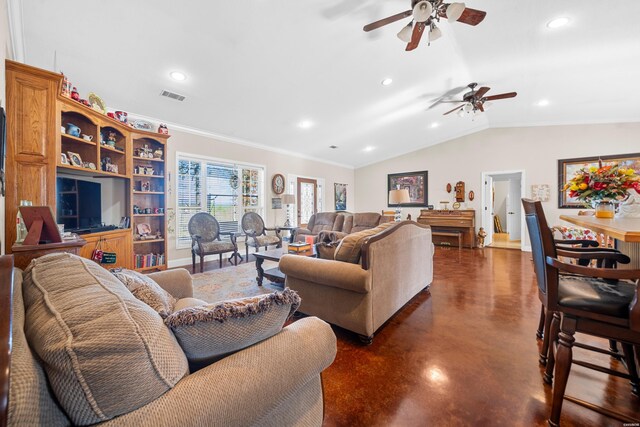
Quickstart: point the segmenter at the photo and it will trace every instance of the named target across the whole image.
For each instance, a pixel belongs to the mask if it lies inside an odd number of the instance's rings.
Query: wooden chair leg
[[[537,339],[542,339],[543,337],[543,333],[545,322],[545,309],[544,305],[541,304],[541,309],[539,323],[538,328],[536,334]]]
[[[248,263],[249,257],[249,246],[247,245],[245,245],[246,253],[246,259]]]
[[[196,255],[194,251],[192,251],[192,274],[195,274],[196,272]]]
[[[201,274],[203,272],[204,258],[204,254],[201,254],[200,257],[200,270]]]
[[[552,321],[548,335],[549,337],[549,349],[547,353],[548,357],[546,364],[546,368],[545,373],[543,378],[544,382],[548,384],[552,384],[554,372],[556,351],[557,347],[556,343],[560,325],[560,315],[557,313],[553,313],[552,317]]]
[[[572,360],[572,348],[575,341],[574,336],[577,324],[577,319],[564,315],[561,322],[558,338],[557,354],[556,355],[555,382],[553,390],[553,394],[551,414],[548,423],[552,426],[558,426],[559,424],[563,401],[567,383],[571,368]]]
[[[627,343],[621,343],[622,348],[627,366],[628,372],[631,377],[630,382],[632,389],[632,393],[638,397],[640,390],[640,380],[638,376],[638,371],[636,365],[636,361],[634,355],[634,350],[632,345]]]
[[[219,268],[222,268],[222,254],[219,254]]]
[[[547,362],[549,351],[551,341],[549,340],[554,336],[550,334],[551,324],[553,317],[553,313],[543,309],[545,312],[544,326],[543,335],[543,339],[541,351],[539,357],[539,363],[544,366]]]
[[[616,340],[609,340],[609,351],[614,352],[612,353],[617,353],[619,352]]]
[[[237,266],[238,262],[238,257],[240,257],[240,255],[239,255],[237,250],[238,249],[234,250],[233,254],[234,260],[234,265]]]

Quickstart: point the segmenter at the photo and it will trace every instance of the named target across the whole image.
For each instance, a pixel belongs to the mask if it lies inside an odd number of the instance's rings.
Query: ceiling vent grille
[[[183,101],[187,98],[185,96],[165,90],[162,90],[160,94],[160,96],[169,97],[167,98],[173,99],[179,101]]]

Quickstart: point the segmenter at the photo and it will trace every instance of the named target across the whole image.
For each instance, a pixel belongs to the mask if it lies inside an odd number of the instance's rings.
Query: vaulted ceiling
[[[66,73],[84,97],[89,92],[99,93],[108,106],[223,136],[357,167],[490,127],[497,127],[640,121],[637,80],[640,75],[640,1],[620,0],[609,6],[594,0],[533,1],[467,0],[466,6],[487,11],[486,19],[476,27],[441,21],[442,38],[428,46],[425,38],[417,49],[407,53],[395,34],[408,22],[408,18],[369,33],[362,32],[363,25],[408,9],[410,0],[236,1],[159,1],[149,2],[114,0],[108,2],[24,0],[21,5],[25,63]],[[441,95],[474,81],[492,88],[488,95],[517,90],[518,97],[494,102],[486,113],[474,117],[442,116],[453,104],[444,104],[428,109]],[[569,24],[553,30],[545,25],[558,16],[569,17]],[[183,103],[158,96],[165,89],[187,96]],[[183,71],[188,78],[180,83],[169,77],[170,71]],[[298,126],[304,119],[314,124],[307,129]],[[381,80],[392,77],[394,83],[383,87]],[[548,106],[538,106],[540,100],[548,100]]]

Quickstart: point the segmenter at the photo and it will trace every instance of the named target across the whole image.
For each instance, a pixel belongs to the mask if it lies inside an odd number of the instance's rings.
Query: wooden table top
[[[640,242],[640,218],[615,218],[611,219],[597,218],[595,216],[569,215],[561,215],[560,219],[582,227],[590,229],[597,232],[603,233],[613,238],[626,242]]]

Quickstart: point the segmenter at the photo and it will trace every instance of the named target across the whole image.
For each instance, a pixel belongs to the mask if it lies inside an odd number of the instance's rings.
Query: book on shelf
[[[138,269],[165,265],[165,254],[156,254],[150,253],[148,254],[134,254],[134,268]]]

